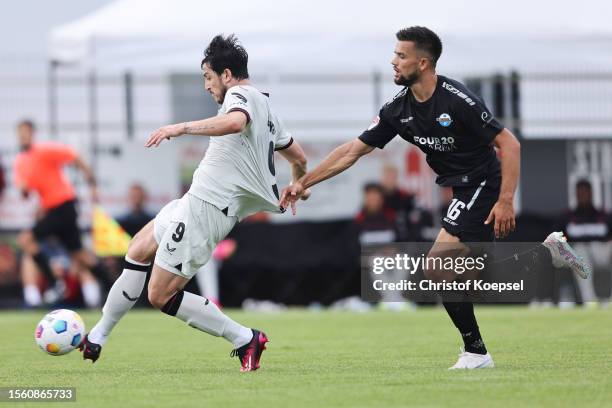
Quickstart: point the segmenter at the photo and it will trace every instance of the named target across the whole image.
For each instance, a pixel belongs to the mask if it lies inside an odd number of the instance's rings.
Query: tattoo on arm
[[[306,167],[300,164],[296,163],[295,163],[291,165],[292,169],[292,179],[295,181],[299,180],[302,177],[306,174]]]
[[[206,132],[215,129],[215,125],[193,125],[189,123],[185,124],[185,133],[190,134],[196,135],[205,133]]]

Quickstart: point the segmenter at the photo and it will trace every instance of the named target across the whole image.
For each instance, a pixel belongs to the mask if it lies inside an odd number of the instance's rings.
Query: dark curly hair
[[[442,43],[438,35],[428,28],[420,26],[413,26],[399,30],[396,34],[397,41],[409,41],[414,42],[416,48],[426,53],[430,56],[434,68],[442,52]]]
[[[233,33],[226,37],[219,35],[214,37],[204,53],[204,57],[201,63],[201,68],[204,69],[204,64],[208,64],[213,71],[220,75],[228,68],[236,79],[246,79],[249,77],[248,70],[248,53],[240,43]]]

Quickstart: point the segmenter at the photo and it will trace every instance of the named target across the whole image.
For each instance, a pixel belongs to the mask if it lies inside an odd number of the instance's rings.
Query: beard
[[[221,105],[225,102],[224,101],[228,88],[223,85],[221,85],[220,94],[218,100],[213,94],[213,99],[215,99],[218,104]]]
[[[395,84],[398,85],[410,87],[412,85],[416,82],[417,82],[421,75],[417,72],[419,71],[415,71],[411,73],[407,76],[408,77],[401,75],[398,79],[394,79]]]

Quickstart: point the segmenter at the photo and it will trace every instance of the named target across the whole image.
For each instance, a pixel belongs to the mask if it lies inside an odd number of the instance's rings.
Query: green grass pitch
[[[132,311],[117,327],[97,363],[84,362],[77,351],[61,357],[49,356],[39,350],[34,343],[34,328],[44,312],[0,312],[0,386],[71,386],[77,389],[77,403],[0,403],[2,407],[199,407],[393,407],[413,406],[424,407],[454,406],[458,407],[535,406],[601,407],[612,406],[612,310],[530,310],[525,307],[477,307],[481,330],[497,365],[495,369],[457,372],[446,369],[456,361],[460,339],[442,308],[420,309],[416,312],[374,312],[359,314],[343,312],[311,312],[298,309],[276,314],[257,314],[228,310],[231,316],[244,324],[263,329],[272,339],[262,359],[262,369],[253,373],[240,373],[238,360],[229,358],[231,344],[188,327],[180,321],[154,311]],[[88,328],[98,319],[99,312],[81,312]]]

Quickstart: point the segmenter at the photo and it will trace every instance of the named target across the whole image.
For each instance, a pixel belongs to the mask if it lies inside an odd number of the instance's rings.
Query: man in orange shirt
[[[92,252],[83,248],[77,222],[76,195],[73,187],[63,173],[63,167],[68,164],[74,164],[83,172],[90,187],[93,201],[97,201],[97,189],[95,177],[90,168],[71,147],[55,142],[34,143],[35,124],[29,120],[23,120],[18,124],[17,129],[21,151],[14,162],[14,175],[15,183],[25,199],[32,190],[38,194],[42,215],[36,222],[32,229],[21,233],[18,240],[20,247],[34,262],[47,279],[49,284],[55,288],[46,301],[52,303],[63,294],[63,282],[55,279],[47,258],[40,248],[40,241],[50,237],[56,238],[70,253],[74,265],[79,271],[88,269],[104,282],[108,280],[106,273]],[[37,290],[32,283],[24,280],[24,296],[28,297],[28,291]],[[84,297],[96,297],[94,293],[87,294],[84,284]]]

